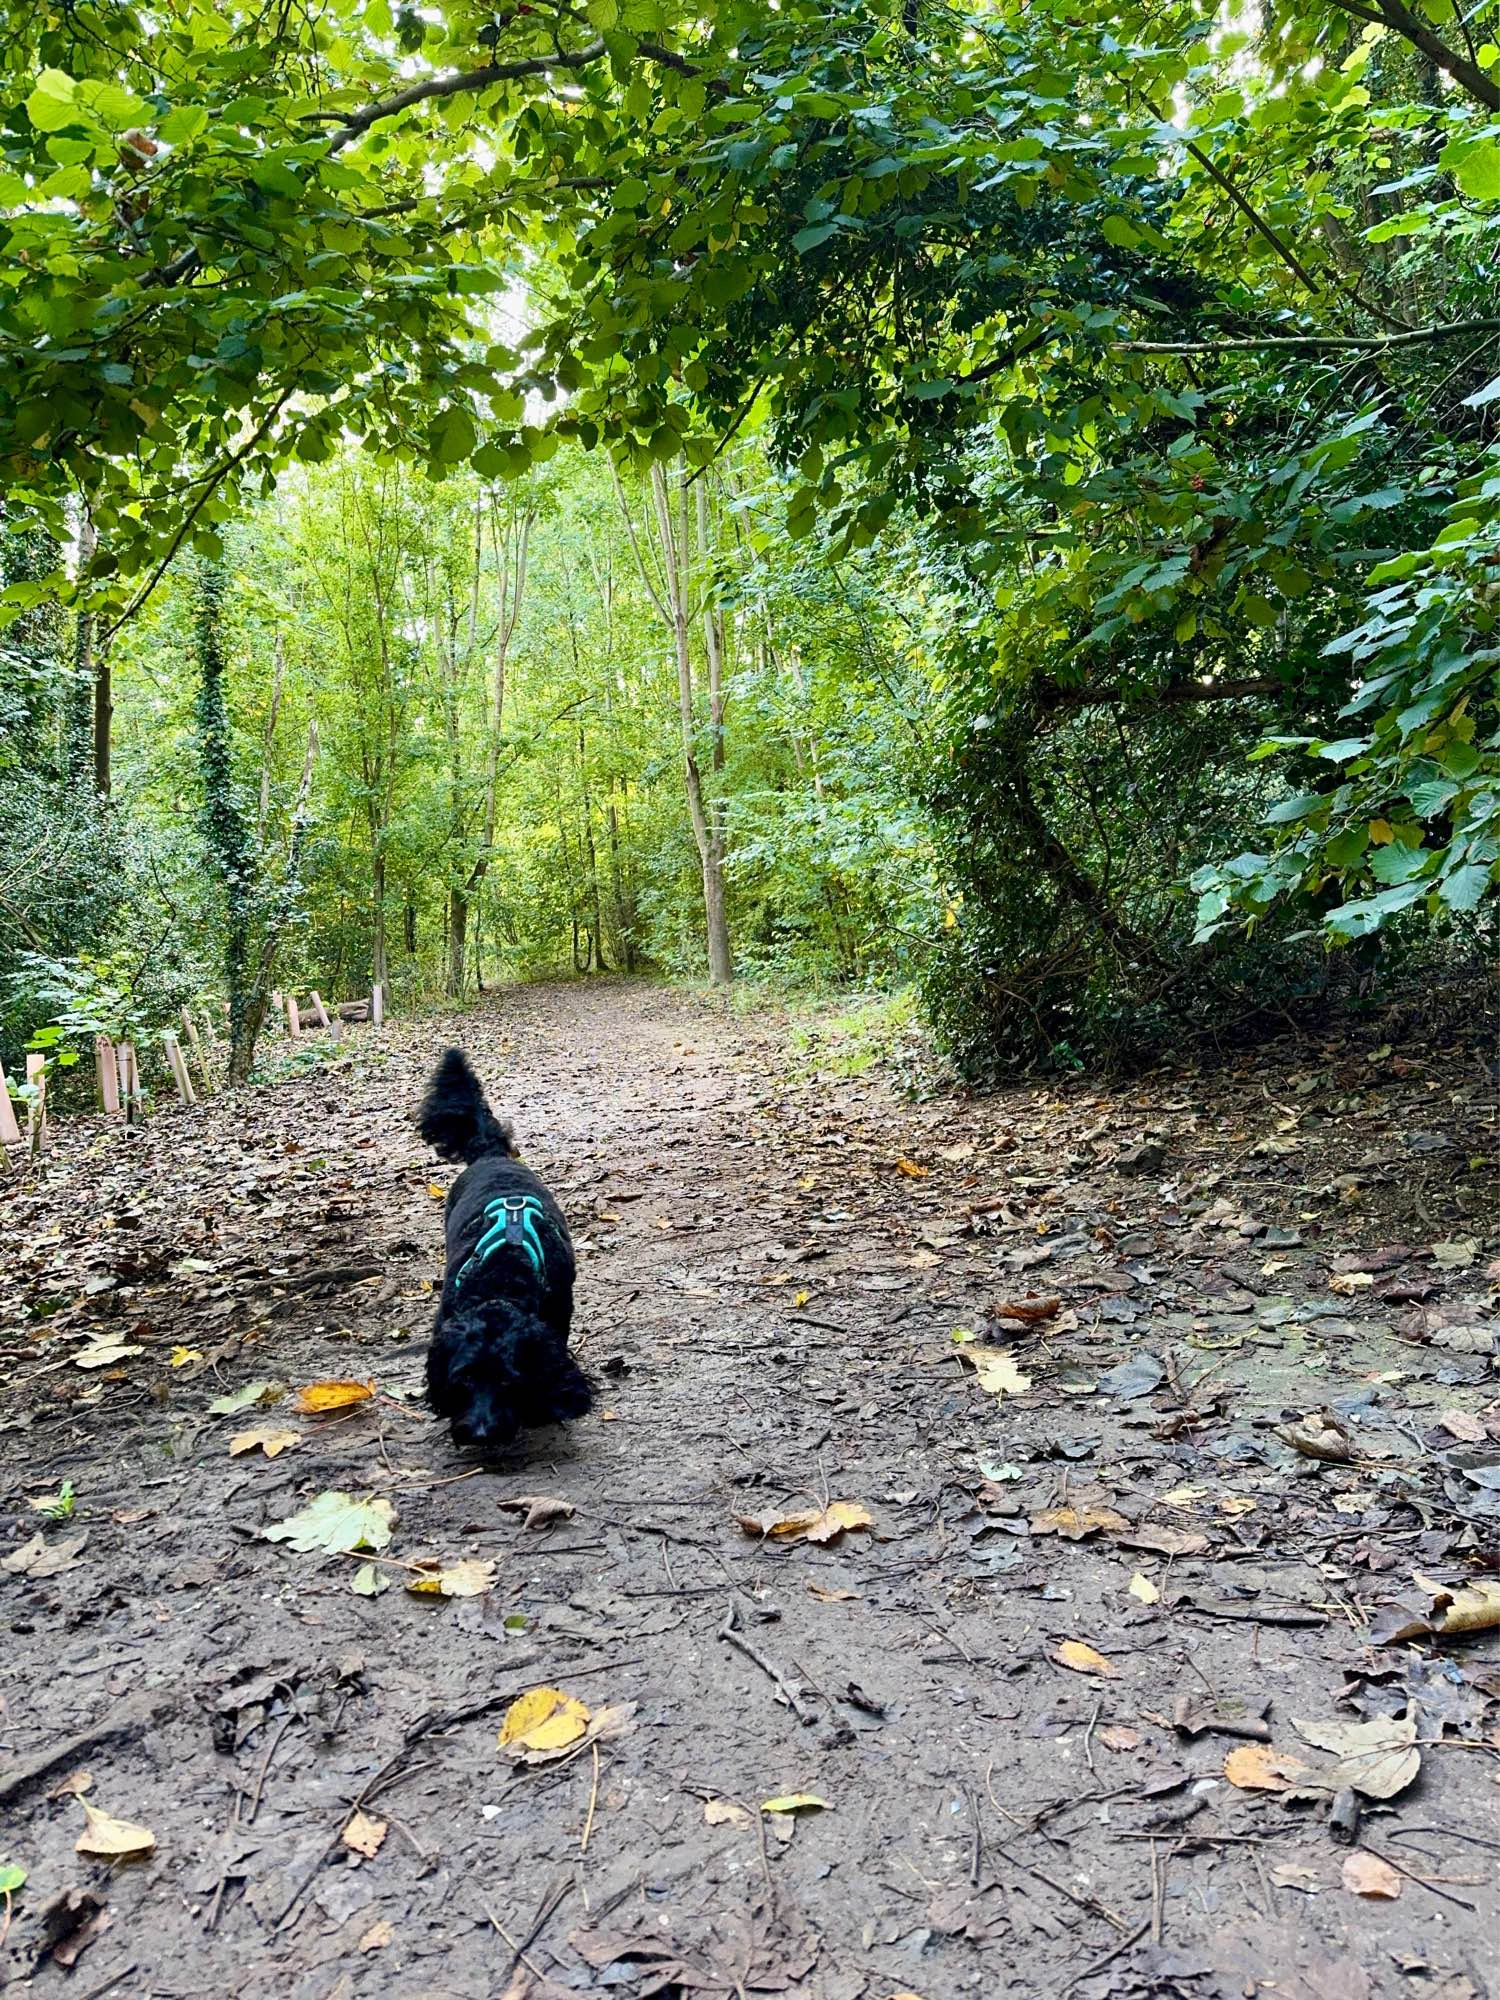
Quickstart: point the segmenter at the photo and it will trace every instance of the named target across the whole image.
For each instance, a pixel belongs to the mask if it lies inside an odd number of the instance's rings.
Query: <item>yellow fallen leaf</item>
[[[1333,1275],[1329,1281],[1329,1286],[1332,1291],[1341,1296],[1350,1297],[1362,1290],[1372,1287],[1374,1283],[1373,1274],[1365,1272],[1347,1272]]]
[[[298,1431],[270,1426],[259,1426],[234,1434],[228,1442],[229,1455],[237,1456],[260,1449],[269,1460],[300,1443],[301,1437]]]
[[[801,1309],[810,1302],[811,1294],[809,1290],[804,1289],[798,1291],[794,1297],[794,1308]]]
[[[590,1723],[590,1711],[581,1701],[556,1688],[544,1686],[529,1691],[517,1699],[506,1711],[499,1738],[502,1747],[524,1750],[554,1750],[569,1746],[584,1735]]]
[[[379,1852],[388,1832],[388,1823],[356,1809],[344,1826],[341,1837],[345,1845],[353,1851],[367,1858],[372,1858]]]
[[[373,1398],[376,1393],[375,1380],[328,1379],[305,1385],[297,1391],[292,1407],[301,1414],[323,1414],[353,1406]]]
[[[1395,1900],[1402,1892],[1402,1879],[1399,1873],[1378,1855],[1363,1849],[1355,1849],[1346,1856],[1341,1872],[1342,1886],[1350,1893],[1377,1900]]]
[[[203,1361],[203,1354],[198,1350],[179,1344],[173,1347],[170,1356],[169,1365],[174,1369]]]
[[[1230,1495],[1221,1497],[1218,1504],[1220,1512],[1227,1517],[1234,1518],[1242,1516],[1256,1509],[1257,1503],[1254,1497]]]
[[[1101,1531],[1126,1533],[1131,1525],[1117,1510],[1102,1506],[1084,1507],[1065,1506],[1044,1511],[1031,1519],[1030,1526],[1033,1534],[1042,1535],[1054,1533],[1071,1540],[1080,1540]]]
[[[439,1201],[445,1201],[447,1193],[446,1187],[434,1181],[428,1183],[427,1192],[432,1199]]]
[[[905,1176],[912,1178],[929,1177],[931,1169],[904,1157],[897,1160],[897,1167],[899,1172]]]
[[[440,1596],[448,1598],[466,1598],[482,1596],[494,1589],[496,1581],[496,1566],[493,1561],[471,1558],[436,1568],[410,1578],[406,1587],[411,1594]]]
[[[1269,1744],[1246,1743],[1230,1751],[1225,1759],[1224,1774],[1230,1783],[1241,1789],[1281,1792],[1290,1790],[1308,1775],[1308,1768],[1302,1760]]]
[[[817,1795],[808,1793],[799,1793],[779,1796],[762,1802],[760,1809],[763,1814],[777,1813],[791,1814],[832,1809],[828,1801]]]
[[[1160,1591],[1154,1583],[1142,1573],[1137,1572],[1132,1577],[1129,1587],[1129,1594],[1146,1605],[1154,1605],[1160,1601]]]
[[[972,1364],[980,1387],[987,1393],[1000,1397],[1023,1393],[1031,1387],[1032,1378],[1017,1368],[1014,1361],[1007,1353],[976,1349],[965,1356]]]
[[[358,1940],[358,1950],[364,1954],[383,1948],[391,1943],[396,1935],[394,1926],[388,1919],[378,1919]]]
[[[148,1853],[156,1847],[155,1835],[149,1829],[120,1820],[80,1797],[78,1801],[86,1817],[86,1829],[75,1845],[75,1851],[81,1854],[110,1859],[128,1859]]]
[[[1191,1507],[1207,1496],[1208,1488],[1191,1485],[1183,1485],[1170,1490],[1161,1496],[1162,1503],[1179,1508]]]
[[[823,1544],[836,1540],[847,1531],[872,1526],[872,1517],[862,1505],[845,1501],[832,1501],[825,1509],[814,1509],[786,1515],[738,1516],[739,1525],[749,1534],[784,1540],[803,1540]]]
[[[1051,1655],[1056,1663],[1076,1672],[1104,1677],[1115,1677],[1119,1671],[1108,1659],[1087,1643],[1075,1640],[1064,1640]]]

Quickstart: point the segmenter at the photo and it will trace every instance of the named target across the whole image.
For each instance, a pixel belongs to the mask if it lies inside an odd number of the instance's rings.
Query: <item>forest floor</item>
[[[36,1174],[0,1186],[0,1502],[13,1529],[0,1572],[0,1858],[27,1870],[0,1951],[0,1977],[44,1995],[554,2000],[563,1993],[1207,2000],[1468,2000],[1493,1993],[1500,1923],[1500,1137],[1489,1049],[1348,1027],[1108,1091],[1084,1082],[918,1102],[797,1052],[779,1015],[748,1020],[656,987],[603,982],[507,992],[464,1019],[357,1029],[273,1086],[162,1112],[140,1134],[68,1119]],[[447,1039],[461,1039],[571,1217],[580,1253],[579,1350],[602,1388],[596,1414],[484,1471],[465,1463],[418,1400],[445,1184],[408,1123],[427,1068]],[[374,1562],[265,1535],[327,1490],[389,1505],[394,1530]],[[533,1763],[497,1741],[510,1702],[546,1684],[591,1710],[590,1734]],[[378,1393],[321,1417],[269,1398],[328,1377],[374,1381]],[[426,1560],[466,1562],[467,1598],[410,1591]]]

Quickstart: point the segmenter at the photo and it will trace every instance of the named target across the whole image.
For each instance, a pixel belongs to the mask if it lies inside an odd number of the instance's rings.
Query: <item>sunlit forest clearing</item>
[[[1500,860],[1500,0],[1249,0],[528,4],[47,0],[4,21],[0,134],[0,1434],[9,1536],[0,1560],[0,1980],[140,2000],[240,1986],[305,1999],[622,1993],[1019,2000],[1484,2000],[1500,1921],[1500,1090],[1492,963]],[[482,1450],[423,1401],[428,1340],[486,1257],[549,1278],[535,1222],[555,1196],[591,1409]],[[423,1146],[412,1115],[447,1046],[462,1047],[522,1149],[485,1237],[461,1240],[464,1176],[510,1155],[496,1125]]]

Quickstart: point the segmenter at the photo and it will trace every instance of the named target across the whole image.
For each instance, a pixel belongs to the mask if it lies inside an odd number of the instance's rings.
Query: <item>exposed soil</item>
[[[361,1028],[277,1085],[160,1113],[140,1134],[72,1119],[35,1175],[0,1186],[8,1269],[0,1316],[0,1497],[15,1532],[0,1579],[0,1854],[28,1871],[0,1955],[0,1980],[97,1996],[554,1996],[558,1993],[912,1995],[1458,2000],[1492,1994],[1500,1918],[1500,1632],[1378,1643],[1437,1583],[1500,1591],[1493,1084],[1470,1050],[1296,1045],[1109,1095],[1087,1086],[908,1104],[877,1078],[798,1073],[779,1022],[747,1023],[652,987],[606,983],[520,990],[459,1021]],[[407,1122],[427,1067],[447,1038],[461,1039],[569,1213],[580,1248],[579,1350],[602,1390],[594,1416],[476,1472],[418,1401],[445,1183]],[[354,1593],[363,1556],[300,1554],[262,1532],[330,1489],[392,1504],[384,1595]],[[542,1684],[619,1714],[552,1763],[520,1764],[496,1740],[510,1700]],[[209,1406],[236,1389],[369,1377],[379,1393],[331,1416]],[[155,1834],[150,1854],[116,1864],[75,1853],[89,1803]],[[404,1588],[423,1559],[493,1561],[491,1592],[455,1600]],[[743,1528],[839,1501],[872,1520],[824,1544]],[[274,1460],[228,1443],[257,1425],[298,1434]],[[524,1495],[566,1502],[533,1526],[504,1505]],[[73,1481],[71,1519],[32,1508]],[[761,1811],[797,1793],[826,1805]]]

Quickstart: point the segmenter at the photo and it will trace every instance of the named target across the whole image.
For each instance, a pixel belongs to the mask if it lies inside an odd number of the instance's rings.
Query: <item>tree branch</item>
[[[1260,350],[1339,351],[1358,350],[1380,352],[1452,338],[1500,332],[1500,317],[1458,322],[1441,324],[1376,335],[1271,335],[1227,338],[1215,341],[1183,341],[1177,342],[1123,341],[1112,343],[1112,351],[1123,353],[1201,355]]]
[[[1448,75],[1476,101],[1493,112],[1500,112],[1500,83],[1493,80],[1474,63],[1453,49],[1437,34],[1432,26],[1399,0],[1370,0],[1370,4],[1359,4],[1359,0],[1332,0],[1341,11],[1369,24],[1383,27],[1405,39]]]
[[[589,66],[606,56],[606,44],[600,37],[578,49],[490,64],[471,70],[428,78],[388,97],[374,100],[330,136],[329,153],[336,153],[359,138],[375,124],[425,101],[484,90],[497,83],[545,75],[555,70],[578,70]]]

